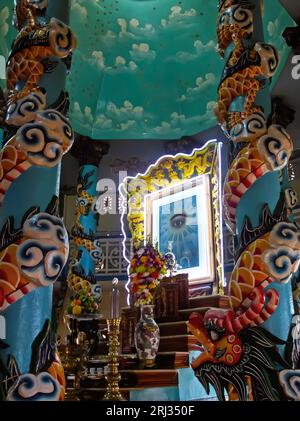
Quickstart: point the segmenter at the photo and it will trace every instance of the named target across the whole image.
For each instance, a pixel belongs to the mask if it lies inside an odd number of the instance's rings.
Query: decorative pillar
[[[278,66],[278,55],[274,47],[263,43],[261,0],[249,0],[246,5],[239,5],[237,1],[219,1],[219,18],[229,15],[232,20],[230,30],[219,22],[218,33],[220,50],[227,59],[219,87],[216,113],[220,123],[231,143],[232,158],[225,182],[224,191],[224,203],[227,222],[237,239],[236,264],[232,275],[230,292],[232,305],[237,311],[243,306],[249,292],[246,288],[253,288],[264,304],[261,308],[257,308],[256,322],[251,319],[244,323],[261,325],[281,339],[286,340],[289,332],[292,312],[290,278],[295,269],[298,261],[295,246],[290,244],[283,231],[286,228],[296,235],[294,226],[286,226],[287,219],[284,190],[283,173],[293,149],[293,144],[291,138],[282,126],[269,119],[271,111],[271,98],[269,88],[269,83]],[[286,271],[281,267],[282,259],[286,259],[288,266]],[[240,12],[244,12],[243,22],[238,22],[237,17]],[[231,42],[225,36],[225,27],[230,34]],[[283,247],[291,247],[292,257]],[[258,261],[262,263],[258,270],[256,266]],[[241,274],[248,273],[245,279]],[[247,255],[250,260],[245,261]]]
[[[199,340],[206,350],[191,363],[197,377],[206,389],[212,384],[220,400],[225,400],[225,390],[231,400],[297,400],[299,395],[299,373],[293,371],[287,362],[282,359],[285,343],[290,331],[292,311],[291,278],[298,268],[300,259],[299,233],[296,226],[290,222],[288,210],[291,206],[291,198],[286,187],[286,168],[293,149],[293,142],[283,126],[269,118],[271,112],[270,79],[274,75],[279,63],[278,55],[274,47],[263,42],[262,17],[264,1],[259,0],[219,0],[217,28],[219,54],[226,59],[218,90],[218,99],[216,109],[217,118],[230,143],[231,149],[231,158],[224,185],[223,203],[226,222],[236,238],[236,259],[229,285],[230,310],[210,309],[203,315],[194,312],[190,317],[188,328]]]
[[[51,7],[56,3],[57,17],[68,15],[69,0],[52,0],[49,9],[47,0],[38,2],[21,0],[15,2],[15,22],[19,33],[13,44],[7,63],[7,90],[5,97],[3,126],[5,143],[0,154],[0,224],[2,228],[0,236],[0,310],[6,321],[6,331],[5,346],[0,346],[0,389],[3,400],[61,400],[64,395],[64,375],[52,339],[51,324],[52,298],[52,285],[60,274],[68,256],[68,235],[62,222],[56,215],[61,157],[73,144],[73,132],[69,122],[63,114],[67,107],[67,94],[63,92],[67,68],[63,60],[69,58],[76,45],[76,39],[68,26],[52,16]],[[45,388],[45,383],[52,386]]]
[[[69,285],[73,291],[79,292],[86,287],[89,291],[95,283],[95,262],[100,258],[101,252],[97,246],[96,236],[97,224],[97,214],[94,207],[96,198],[96,187],[98,180],[98,170],[99,164],[103,156],[108,153],[110,144],[78,135],[72,150],[71,154],[79,160],[79,173],[77,187],[77,193],[75,217],[75,223],[72,229],[71,236],[74,248],[72,254],[72,262],[68,277]],[[85,308],[73,307],[72,312],[78,315],[84,312],[92,311]]]

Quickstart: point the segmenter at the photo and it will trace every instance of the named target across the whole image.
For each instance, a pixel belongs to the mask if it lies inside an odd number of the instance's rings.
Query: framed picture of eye
[[[213,243],[211,199],[210,180],[209,175],[205,174],[164,189],[158,190],[150,194],[145,197],[145,230],[146,238],[150,238],[153,243],[158,245],[159,250],[163,253],[167,252],[170,245],[180,267],[177,273],[188,273],[190,283],[202,283],[213,282],[215,276],[214,259],[214,248]]]

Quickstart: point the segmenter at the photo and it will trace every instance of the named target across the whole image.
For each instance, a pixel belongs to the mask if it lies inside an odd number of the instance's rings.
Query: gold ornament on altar
[[[125,399],[120,392],[119,388],[119,384],[121,377],[118,370],[119,366],[119,360],[120,344],[119,340],[120,330],[121,317],[119,317],[119,298],[118,279],[114,278],[112,282],[111,303],[111,312],[110,319],[107,320],[108,329],[109,347],[109,351],[108,356],[109,360],[108,367],[108,371],[105,377],[107,381],[107,389],[105,394],[102,400],[115,401],[124,401]]]

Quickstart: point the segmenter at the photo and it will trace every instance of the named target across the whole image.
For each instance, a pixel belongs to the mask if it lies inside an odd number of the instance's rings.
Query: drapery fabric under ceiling
[[[70,115],[74,129],[78,132],[96,139],[172,139],[197,133],[215,125],[214,109],[219,78],[224,64],[216,52],[216,34],[217,0],[162,0],[71,0],[71,11],[70,24],[78,38],[78,47],[73,56],[72,69],[67,85],[71,100]],[[278,48],[283,65],[289,51],[281,34],[285,27],[293,25],[293,21],[277,0],[266,0],[265,5],[264,26],[265,40]],[[0,0],[0,53],[7,57],[9,48],[15,32],[9,28],[12,18],[13,0]]]

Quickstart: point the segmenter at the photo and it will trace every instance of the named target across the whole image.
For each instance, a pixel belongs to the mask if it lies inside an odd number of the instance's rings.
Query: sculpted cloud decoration
[[[37,287],[49,286],[55,282],[67,260],[69,251],[68,237],[67,232],[60,218],[48,213],[37,213],[38,209],[33,208],[25,215],[23,225],[21,229],[14,229],[13,222],[11,218],[5,224],[1,234],[0,269],[1,273],[0,282],[0,311],[4,311],[9,306]]]
[[[48,109],[45,110],[45,94],[42,92],[34,92],[8,106],[6,122],[8,126],[17,131],[6,144],[0,154],[0,205],[4,201],[5,193],[13,182],[25,171],[33,165],[44,167],[54,167],[59,163],[63,155],[68,152],[72,145],[74,140],[74,134],[71,126],[68,120],[59,111]]]
[[[54,378],[47,372],[43,372],[36,375],[30,373],[21,375],[18,380],[9,391],[6,401],[58,401],[60,395],[61,387],[58,381]]]
[[[262,196],[255,182],[267,173],[282,170],[287,165],[293,149],[293,142],[284,128],[277,124],[268,125],[263,100],[258,105],[257,94],[264,86],[264,81],[272,77],[279,64],[277,51],[273,46],[251,39],[254,27],[252,17],[253,2],[234,0],[219,0],[219,12],[217,26],[219,53],[223,56],[229,45],[233,44],[222,75],[218,91],[217,117],[222,128],[232,143],[232,154],[224,185],[223,199],[227,224],[237,237],[236,260],[229,284],[230,307],[226,309],[210,308],[203,314],[194,312],[189,316],[188,328],[201,345],[194,348],[203,352],[190,363],[197,377],[208,393],[210,384],[215,388],[219,400],[226,400],[225,391],[230,400],[278,401],[285,400],[299,400],[299,370],[292,370],[291,364],[280,355],[279,346],[285,347],[286,342],[273,334],[275,323],[282,323],[278,318],[282,301],[288,299],[285,295],[290,287],[289,282],[298,269],[300,262],[300,233],[297,226],[289,221],[289,213],[297,201],[292,191],[281,186],[281,194],[274,212],[270,212],[270,203],[259,204]],[[241,200],[254,184],[261,196],[251,204],[245,197],[239,222],[244,225],[236,230],[238,208]],[[246,208],[261,207],[258,226],[254,225]],[[238,97],[243,97],[244,101],[236,101]]]

